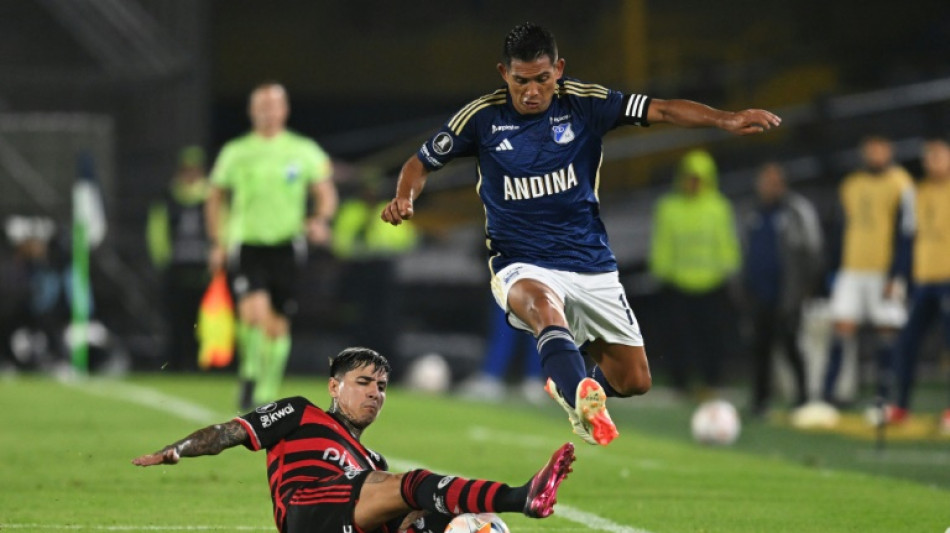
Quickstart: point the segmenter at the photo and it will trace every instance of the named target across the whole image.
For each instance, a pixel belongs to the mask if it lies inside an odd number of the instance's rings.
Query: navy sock
[[[586,370],[583,358],[569,330],[558,326],[549,326],[540,333],[537,339],[537,346],[541,361],[542,368],[546,376],[552,379],[569,405],[574,407],[577,386],[585,376]]]
[[[591,371],[590,376],[600,384],[608,397],[622,397],[609,383],[604,375],[602,370],[599,366],[595,365]]]
[[[825,401],[829,401],[833,400],[838,377],[840,372],[843,360],[844,340],[840,337],[834,334],[829,352],[829,358],[825,373],[822,392],[822,397]]]

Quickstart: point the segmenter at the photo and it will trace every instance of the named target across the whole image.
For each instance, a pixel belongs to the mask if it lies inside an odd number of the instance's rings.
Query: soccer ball
[[[448,363],[444,357],[436,353],[429,353],[418,357],[411,362],[408,368],[405,383],[408,388],[434,394],[441,394],[447,392],[451,384],[451,370]]]
[[[467,513],[456,516],[447,526],[444,533],[509,533],[509,529],[503,520],[497,515],[493,513]]]
[[[728,445],[734,443],[740,434],[741,424],[737,410],[732,404],[724,400],[713,400],[702,403],[692,415],[691,424],[692,435],[695,441],[705,444]]]

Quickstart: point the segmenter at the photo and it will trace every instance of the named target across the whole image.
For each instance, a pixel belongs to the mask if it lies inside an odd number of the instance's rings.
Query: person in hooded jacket
[[[660,198],[655,209],[649,263],[651,274],[663,284],[669,313],[669,328],[677,333],[671,336],[673,346],[669,353],[664,355],[674,388],[686,393],[690,386],[690,372],[695,367],[699,368],[706,392],[710,392],[721,384],[721,368],[727,347],[726,326],[723,318],[728,307],[727,284],[740,265],[740,249],[734,222],[733,210],[729,202],[718,190],[717,167],[711,155],[704,150],[693,150],[681,159],[672,190]]]

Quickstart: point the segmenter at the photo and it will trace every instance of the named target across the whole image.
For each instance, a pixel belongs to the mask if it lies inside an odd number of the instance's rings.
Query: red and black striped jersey
[[[259,407],[254,411],[235,418],[247,430],[248,438],[243,444],[251,450],[267,449],[267,471],[277,525],[282,524],[285,514],[283,499],[289,490],[310,481],[332,478],[352,472],[368,470],[388,470],[388,464],[381,455],[363,446],[334,415],[324,411],[303,397],[290,397]]]

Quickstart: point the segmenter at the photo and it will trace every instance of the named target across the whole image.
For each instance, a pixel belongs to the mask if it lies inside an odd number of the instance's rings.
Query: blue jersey
[[[512,107],[507,88],[502,88],[471,102],[454,115],[417,153],[422,163],[430,172],[440,168],[456,157],[477,156],[477,190],[485,206],[487,244],[490,254],[489,266],[493,275],[509,264],[523,262],[547,268],[577,272],[601,272],[617,270],[616,260],[609,246],[607,234],[599,215],[598,189],[602,156],[602,136],[620,124],[648,125],[646,119],[650,98],[644,95],[624,93],[570,79],[560,79],[555,96],[546,112],[535,115],[521,115]]]

